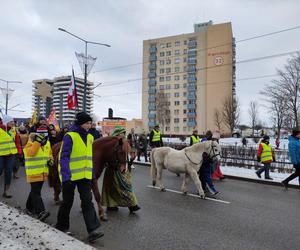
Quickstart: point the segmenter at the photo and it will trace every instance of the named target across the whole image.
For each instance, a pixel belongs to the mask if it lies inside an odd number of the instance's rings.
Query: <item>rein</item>
[[[190,162],[195,165],[201,165],[199,164],[203,161],[202,160],[198,163],[193,162],[188,156],[186,153],[185,149],[184,152],[185,150],[185,155]]]
[[[215,146],[211,144],[211,149],[208,155],[210,156],[208,157],[214,158],[215,158],[215,157],[220,155],[220,153],[216,154],[215,154],[213,149],[216,147],[217,146]],[[200,165],[202,161],[202,158],[201,161],[198,163],[196,163],[191,160],[187,154],[185,150],[184,149],[185,155],[190,162],[195,165]],[[213,156],[211,156],[211,152],[213,152]]]

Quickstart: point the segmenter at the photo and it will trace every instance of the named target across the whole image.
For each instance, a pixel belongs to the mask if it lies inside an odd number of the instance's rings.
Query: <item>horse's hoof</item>
[[[202,195],[199,195],[201,199],[205,199],[205,194],[200,194]]]
[[[156,186],[156,181],[153,181],[152,184],[154,186]]]
[[[166,192],[166,189],[165,188],[161,188],[160,191],[162,192]]]
[[[183,195],[187,195],[187,191],[185,191],[184,190]]]
[[[103,221],[108,221],[108,219],[107,214],[104,214],[100,216],[100,220]]]

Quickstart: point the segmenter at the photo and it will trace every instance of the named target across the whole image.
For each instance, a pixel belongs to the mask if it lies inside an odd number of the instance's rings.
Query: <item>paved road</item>
[[[300,194],[299,190],[291,189],[286,192],[280,187],[227,179],[225,181],[216,183],[217,188],[222,192],[218,198],[231,203],[226,204],[208,200],[204,200],[171,192],[163,192],[147,187],[151,182],[148,166],[137,166],[134,170],[134,188],[142,208],[136,215],[130,215],[128,209],[122,208],[117,212],[109,212],[109,222],[102,223],[105,236],[93,246],[111,249],[195,249],[300,249],[300,232],[299,228]],[[25,183],[23,175],[21,179],[13,180],[11,192],[14,196],[13,200],[8,200],[10,205],[25,207],[25,203],[29,190],[29,185]],[[87,236],[83,219],[80,210],[78,194],[71,213],[71,230],[75,232],[77,238],[84,240]],[[52,214],[48,220],[49,224],[54,224],[58,207],[53,204],[51,191],[46,184],[43,190],[45,204]],[[167,189],[180,190],[181,179],[172,173],[164,172],[164,178]],[[191,182],[189,188],[191,193],[196,193],[195,189]],[[1,188],[3,188],[3,177],[1,177]]]

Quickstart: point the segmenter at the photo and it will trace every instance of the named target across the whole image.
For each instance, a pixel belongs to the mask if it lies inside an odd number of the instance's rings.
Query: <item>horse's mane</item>
[[[93,148],[94,150],[112,148],[120,139],[121,138],[110,136],[106,136],[108,137],[103,137],[95,140],[93,144]],[[128,140],[124,140],[123,146],[123,150],[128,154],[130,151],[130,147],[127,141]]]
[[[185,148],[185,150],[194,152],[198,152],[199,150],[203,150],[203,152],[214,142],[212,141],[203,141],[205,142],[196,143],[191,146]]]

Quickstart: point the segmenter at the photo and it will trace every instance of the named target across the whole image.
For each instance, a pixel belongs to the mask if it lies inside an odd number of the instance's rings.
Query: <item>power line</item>
[[[241,43],[247,41],[256,39],[273,35],[278,34],[289,31],[299,29],[300,27],[300,26],[290,27],[292,28],[283,29],[278,31],[267,33],[260,35],[255,36],[239,40],[238,40],[234,43]],[[117,66],[100,70],[93,71],[92,73],[96,73],[113,70],[117,69],[130,67],[145,64],[149,62],[139,62],[141,63],[136,63],[124,65]],[[203,49],[197,49],[194,51],[204,51],[210,49],[212,49],[229,45],[233,44],[230,42],[231,43],[227,43],[211,47]],[[167,57],[169,58],[186,56],[185,55],[185,54],[181,55],[177,55]]]

